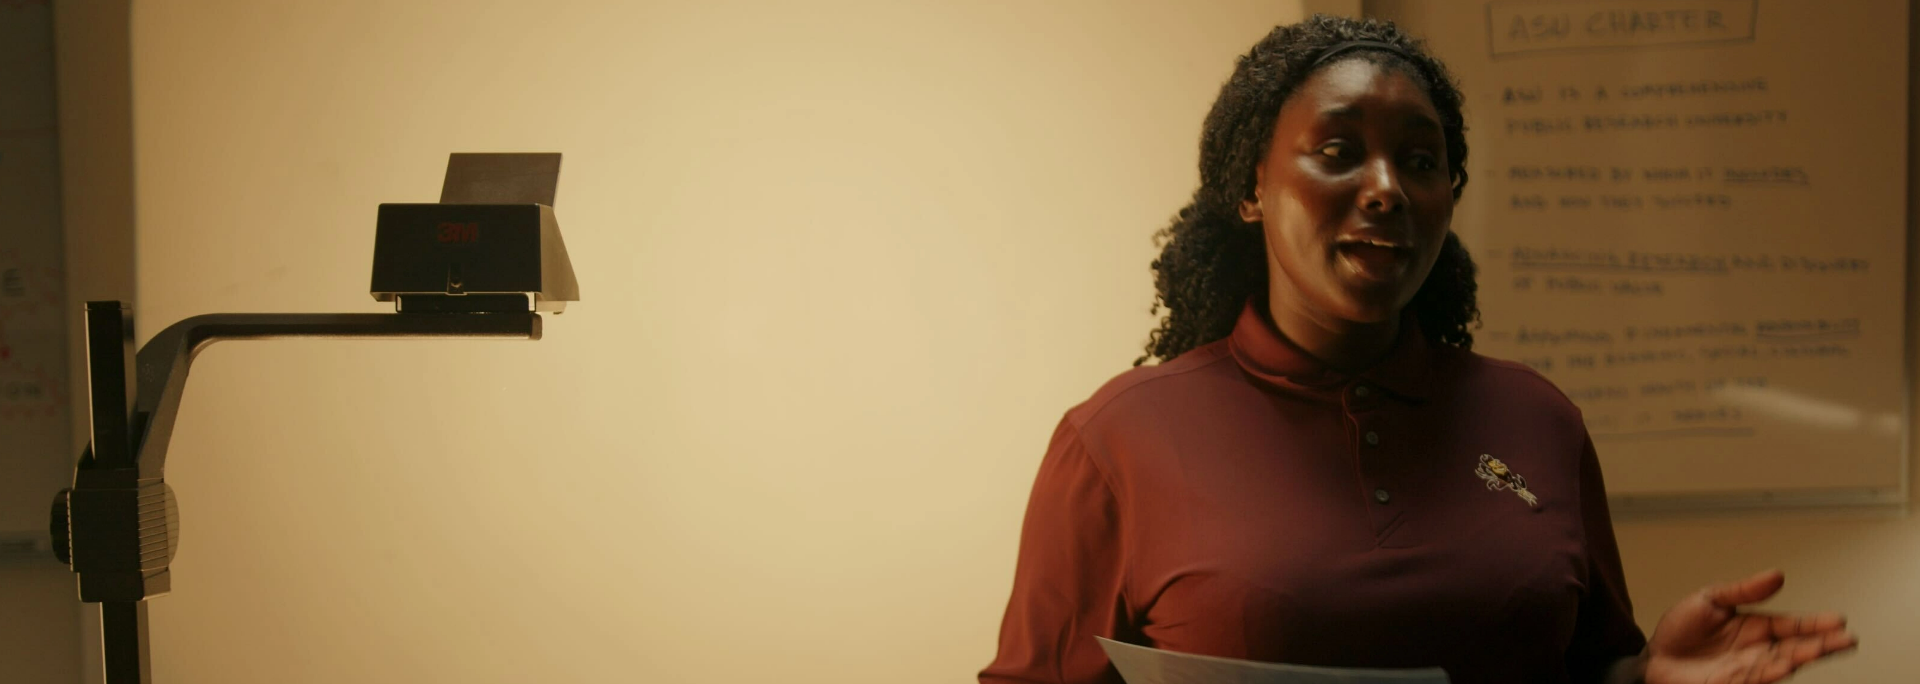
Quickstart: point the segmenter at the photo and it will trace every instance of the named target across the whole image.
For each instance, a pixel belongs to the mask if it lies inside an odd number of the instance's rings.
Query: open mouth
[[[1375,280],[1390,280],[1399,275],[1406,264],[1410,263],[1413,249],[1408,245],[1372,239],[1344,240],[1337,243],[1336,248],[1341,257],[1360,275]]]

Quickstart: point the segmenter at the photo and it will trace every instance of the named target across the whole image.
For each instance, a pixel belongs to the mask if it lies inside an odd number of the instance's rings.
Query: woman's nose
[[[1390,214],[1405,208],[1406,200],[1395,165],[1388,159],[1374,159],[1367,163],[1362,172],[1362,186],[1358,199],[1359,207],[1369,213]]]

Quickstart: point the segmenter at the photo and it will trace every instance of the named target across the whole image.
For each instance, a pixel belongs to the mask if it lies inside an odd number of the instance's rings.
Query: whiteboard
[[[18,558],[47,561],[47,508],[60,488],[70,481],[75,451],[71,444],[68,374],[68,337],[60,198],[60,163],[53,82],[51,9],[41,6],[0,10],[0,75],[0,145],[0,561]]]
[[[1601,457],[1616,511],[1763,506],[1904,503],[1908,430],[1905,355],[1908,6],[1904,0],[1821,3],[1767,0],[1467,1],[1371,3],[1368,10],[1423,36],[1460,81],[1467,99],[1470,182],[1452,224],[1480,265],[1481,354],[1520,361],[1543,373],[1580,406]]]

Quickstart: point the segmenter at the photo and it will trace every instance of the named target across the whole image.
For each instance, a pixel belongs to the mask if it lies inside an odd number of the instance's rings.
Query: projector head
[[[371,291],[377,301],[394,301],[399,313],[562,312],[566,302],[578,300],[578,285],[554,216],[552,204],[559,163],[559,154],[454,154],[451,158],[440,204],[383,204],[379,206]]]

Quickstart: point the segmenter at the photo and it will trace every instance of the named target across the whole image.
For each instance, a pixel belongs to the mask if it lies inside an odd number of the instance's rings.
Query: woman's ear
[[[1251,196],[1243,199],[1239,206],[1238,214],[1245,223],[1262,223],[1264,216],[1262,190],[1264,186],[1265,172],[1264,164],[1254,168],[1254,181]]]
[[[1261,204],[1256,191],[1256,197],[1243,200],[1239,206],[1239,216],[1244,222],[1251,223],[1259,223],[1263,221],[1264,216]]]

